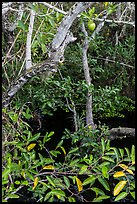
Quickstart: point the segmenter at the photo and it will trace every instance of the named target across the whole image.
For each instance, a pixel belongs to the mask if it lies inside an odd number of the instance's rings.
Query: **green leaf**
[[[58,190],[54,189],[50,192],[53,194],[57,196],[58,194],[58,196],[62,196],[65,197],[66,196],[64,191],[57,189]]]
[[[49,164],[54,162],[56,161],[50,158],[45,158],[44,160],[44,164]]]
[[[93,185],[96,179],[97,178],[93,175],[90,176],[86,179],[83,181],[83,186],[88,184]]]
[[[70,187],[70,183],[69,179],[65,176],[63,176],[64,181],[68,188]]]
[[[2,180],[2,185],[7,184],[9,181],[10,180]]]
[[[103,200],[106,199],[110,198],[110,196],[104,195],[100,196],[98,198],[94,198],[92,202],[98,202]]]
[[[94,187],[90,189],[93,190],[96,194],[96,196],[101,195],[105,195],[104,191],[96,187]]]
[[[2,172],[2,176],[3,178],[8,176],[10,172],[10,169],[6,169]]]
[[[37,133],[28,140],[26,141],[29,143],[33,141],[35,141],[40,137],[40,133]]]
[[[124,149],[119,148],[119,151],[122,158],[123,160],[124,153]]]
[[[99,165],[101,168],[104,166],[110,165],[110,162],[104,162]]]
[[[102,151],[103,155],[104,154],[105,148],[105,143],[104,138],[101,138]]]
[[[114,147],[114,150],[116,157],[117,164],[119,161],[119,154],[118,149]]]
[[[50,178],[52,177],[46,176],[47,179],[51,185],[55,187],[54,180],[52,179]]]
[[[83,165],[80,170],[79,173],[80,174],[82,174],[86,172],[88,167],[88,165]]]
[[[66,156],[66,152],[64,147],[62,146],[59,147],[62,149],[62,150],[64,154],[64,156]]]
[[[103,185],[106,190],[110,191],[110,188],[108,183],[104,178],[98,177],[98,181]]]
[[[72,166],[73,166],[73,165],[78,163],[79,159],[77,159],[73,160],[69,165]]]
[[[76,202],[75,198],[71,196],[69,198],[68,196],[68,201],[71,202]]]
[[[52,194],[51,190],[50,192],[48,192],[44,198],[44,201],[48,200],[51,196]]]
[[[128,148],[126,146],[125,148],[126,152],[129,159],[130,159],[130,152]]]
[[[131,154],[132,165],[133,164],[135,164],[135,145],[132,145]]]
[[[16,179],[15,184],[19,185],[20,183],[21,182],[17,180]]]
[[[54,150],[50,150],[52,151],[49,151],[51,155],[52,155],[56,157],[57,157],[58,154],[61,154],[61,152]]]
[[[25,31],[26,29],[26,27],[24,23],[22,22],[24,21],[18,20],[18,27]]]
[[[135,199],[135,192],[130,192],[131,196]]]
[[[18,198],[20,197],[16,194],[12,194],[8,195],[8,198]]]
[[[61,146],[62,146],[63,142],[63,140],[62,140],[57,144],[56,149]]]
[[[70,150],[68,154],[71,154],[77,151],[79,148],[77,148],[79,147],[75,148],[71,150]]]
[[[106,150],[109,151],[110,149],[110,140],[108,140],[106,146]]]
[[[90,18],[91,18],[95,11],[95,7],[91,7],[93,8],[88,11],[88,12],[90,16]]]
[[[105,178],[109,178],[108,169],[108,167],[107,166],[103,166],[102,169],[102,173]]]
[[[34,181],[34,176],[30,173],[27,171],[25,172],[29,178],[33,181]]]
[[[121,193],[116,197],[114,201],[118,201],[126,197],[128,194],[127,192],[123,192]]]
[[[107,156],[103,156],[102,159],[115,163],[113,159]]]

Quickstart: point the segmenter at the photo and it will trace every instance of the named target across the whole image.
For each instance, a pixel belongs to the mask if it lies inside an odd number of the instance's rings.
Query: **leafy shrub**
[[[90,127],[86,128],[82,127],[79,131],[71,134],[67,131],[68,137],[72,137],[72,145],[67,153],[65,149],[64,138],[58,143],[55,149],[51,149],[45,146],[54,135],[54,132],[48,132],[43,136],[39,133],[33,135],[29,126],[24,120],[33,117],[29,108],[25,105],[20,109],[12,111],[13,112],[3,109],[3,120],[9,123],[3,123],[4,135],[3,133],[4,140],[3,144],[4,148],[2,180],[2,189],[3,203],[11,199],[19,199],[21,196],[19,192],[20,188],[27,187],[28,192],[32,192],[33,198],[37,201],[43,202],[41,201],[51,202],[55,201],[74,202],[79,201],[84,202],[86,201],[99,202],[110,199],[114,201],[123,200],[127,198],[134,200],[135,196],[134,190],[135,186],[134,177],[135,165],[135,148],[133,144],[131,151],[127,148],[119,149],[110,146],[110,142],[107,127],[100,127],[93,132]],[[64,158],[64,162],[57,162],[57,157],[62,155]],[[87,199],[86,194],[87,191],[94,196]],[[78,141],[82,144],[78,146]],[[89,150],[85,152],[85,148]]]

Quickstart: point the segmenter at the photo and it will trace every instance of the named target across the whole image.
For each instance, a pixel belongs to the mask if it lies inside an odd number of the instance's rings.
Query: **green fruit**
[[[89,21],[88,24],[88,26],[89,30],[94,31],[94,30],[96,26],[94,22],[93,21]]]

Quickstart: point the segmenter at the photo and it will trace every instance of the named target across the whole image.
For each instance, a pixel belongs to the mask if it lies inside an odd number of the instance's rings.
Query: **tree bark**
[[[75,4],[74,5],[63,19],[59,27],[56,35],[53,40],[51,45],[51,49],[49,51],[49,58],[43,62],[31,67],[30,68],[30,69],[23,71],[23,72],[16,81],[12,83],[6,92],[6,93],[3,94],[2,100],[2,104],[3,108],[8,106],[13,96],[20,90],[23,85],[27,83],[29,79],[38,74],[42,74],[45,71],[48,78],[53,72],[57,72],[57,66],[60,61],[61,58],[64,57],[64,52],[67,45],[71,42],[75,41],[77,39],[75,38],[74,38],[72,33],[69,30],[72,25],[74,21],[80,13],[89,7],[89,6],[94,3],[88,2],[79,2]]]
[[[88,39],[88,35],[86,30],[85,27],[84,22],[82,25],[82,30],[85,35],[85,39],[83,45],[83,50],[82,48],[83,55],[82,59],[83,63],[84,74],[86,82],[88,86],[88,88],[91,84],[91,79],[89,69],[87,55],[88,48],[89,46]],[[92,103],[92,96],[89,90],[87,92],[86,110],[86,124],[87,126],[91,126],[93,130],[94,128],[95,130],[95,125],[93,119]]]

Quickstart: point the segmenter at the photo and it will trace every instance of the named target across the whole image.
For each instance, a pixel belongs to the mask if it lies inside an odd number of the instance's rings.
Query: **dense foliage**
[[[3,134],[2,138],[3,142],[2,157],[2,198],[4,202],[16,200],[21,201],[53,202],[57,201],[70,202],[81,202],[126,201],[135,201],[135,148],[134,143],[130,149],[126,147],[121,148],[111,147],[108,128],[105,124],[97,124],[95,130],[85,124],[87,92],[88,90],[93,97],[92,101],[94,119],[99,121],[104,118],[125,117],[125,111],[133,112],[135,108],[135,98],[134,94],[135,82],[134,57],[135,49],[135,39],[134,28],[129,24],[123,24],[128,21],[128,17],[134,21],[134,17],[132,9],[133,4],[119,4],[114,2],[94,3],[94,7],[86,10],[81,15],[74,23],[71,29],[77,38],[75,42],[69,44],[66,49],[64,57],[65,61],[59,65],[58,72],[48,78],[43,74],[32,77],[15,95],[8,107],[2,109],[2,130]],[[18,4],[14,3],[12,8],[3,19],[2,45],[3,65],[2,75],[3,81],[3,92],[7,91],[14,81],[25,68],[25,54],[27,35],[29,27],[30,8],[37,13],[35,20],[32,38],[31,50],[33,64],[38,63],[48,58],[48,52],[50,45],[65,14],[59,12],[40,3],[25,3],[25,9],[23,13],[22,18],[18,20],[16,28],[11,33],[6,30],[7,23],[10,27],[16,20],[17,16],[15,15]],[[55,148],[50,147],[52,139],[57,140],[51,126],[51,131],[45,131],[44,135],[39,129],[35,133],[31,124],[35,119],[35,114],[37,109],[42,116],[53,115],[57,109],[61,109],[67,112],[71,112],[74,117],[73,120],[75,128],[73,132],[66,128]],[[84,36],[81,30],[81,23],[84,22],[89,36],[93,33],[96,27],[99,23],[96,18],[100,18],[104,10],[108,10],[110,22],[106,22],[99,34],[90,42],[87,56],[92,80],[90,86],[87,85],[83,72],[82,53],[82,48]],[[56,6],[66,12],[73,5],[72,2],[66,3],[57,2]],[[118,20],[118,9],[120,5],[121,11],[127,12],[122,23],[111,22],[111,20]],[[41,124],[39,117],[38,122]]]

